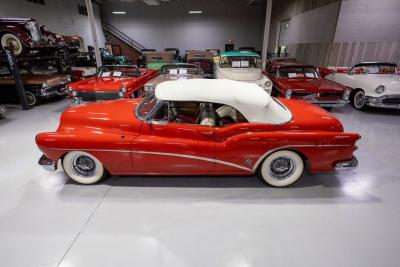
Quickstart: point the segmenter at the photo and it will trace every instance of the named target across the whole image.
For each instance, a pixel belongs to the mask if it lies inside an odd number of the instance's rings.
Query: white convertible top
[[[274,100],[268,93],[259,86],[255,84],[224,79],[192,79],[190,80],[180,80],[163,82],[157,85],[155,91],[155,96],[158,100],[171,101],[186,101],[207,102],[223,104],[233,107],[241,113],[249,122],[262,123],[271,123],[275,124],[288,122],[291,118],[291,114],[289,110],[279,103]]]

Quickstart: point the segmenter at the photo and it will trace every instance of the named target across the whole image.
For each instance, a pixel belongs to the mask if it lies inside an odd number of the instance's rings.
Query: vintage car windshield
[[[162,75],[169,74],[175,75],[182,74],[199,75],[201,74],[199,68],[184,66],[174,66],[164,65],[163,67],[162,65],[161,71],[160,71]]]
[[[98,77],[138,77],[141,75],[139,70],[137,67],[131,66],[102,66],[99,71],[98,73]]]
[[[221,58],[220,67],[223,68],[261,68],[261,61],[259,57],[253,56],[225,56]]]
[[[279,70],[278,77],[287,78],[312,78],[314,79],[319,78],[318,72],[317,72],[316,68],[308,66],[289,66],[285,67],[280,67]]]
[[[157,103],[157,99],[155,97],[154,91],[150,92],[149,92],[146,97],[139,105],[136,111],[136,113],[141,120],[145,120],[154,107]]]
[[[396,74],[396,66],[392,64],[367,64],[365,65],[359,65],[353,68],[352,67],[351,73],[354,74]]]

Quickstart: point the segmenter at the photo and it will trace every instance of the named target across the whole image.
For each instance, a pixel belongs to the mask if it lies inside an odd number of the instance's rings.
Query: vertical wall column
[[[272,6],[273,0],[267,0],[266,9],[265,21],[264,30],[263,44],[262,51],[262,67],[264,71],[266,67],[267,58],[268,46],[270,27],[271,16],[272,10]]]
[[[88,13],[90,24],[92,36],[94,43],[94,50],[96,59],[96,63],[97,67],[100,67],[102,65],[98,42],[96,29],[94,17],[92,4],[91,0],[85,0],[86,5]]]

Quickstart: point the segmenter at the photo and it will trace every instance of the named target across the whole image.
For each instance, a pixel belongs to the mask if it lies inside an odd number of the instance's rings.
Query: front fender
[[[0,29],[0,35],[2,35],[6,33],[10,33],[16,35],[21,41],[24,46],[28,47],[30,46],[29,44],[32,40],[30,35],[26,32],[15,26],[7,26],[7,28],[4,28]]]

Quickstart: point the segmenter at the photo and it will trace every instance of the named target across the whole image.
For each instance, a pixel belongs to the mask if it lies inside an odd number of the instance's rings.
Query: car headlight
[[[78,96],[77,95],[77,91],[72,90],[74,91],[71,92],[74,97]]]
[[[47,88],[48,86],[49,85],[45,82],[42,82],[41,85],[42,88]]]
[[[74,91],[72,87],[71,86],[67,86],[66,88],[68,91],[68,92],[72,93]]]
[[[350,92],[350,90],[347,90],[343,93],[342,98],[342,99],[346,101],[349,100]]]
[[[268,80],[269,81],[266,81],[264,85],[266,86],[264,87],[271,87],[272,86],[272,82]]]
[[[292,90],[290,89],[288,89],[285,94],[285,98],[291,98],[292,94]]]
[[[122,99],[124,97],[126,92],[127,92],[127,90],[125,86],[121,87],[119,94],[119,95]]]
[[[385,89],[385,86],[383,85],[379,85],[375,90],[376,93],[379,94],[383,93]]]

